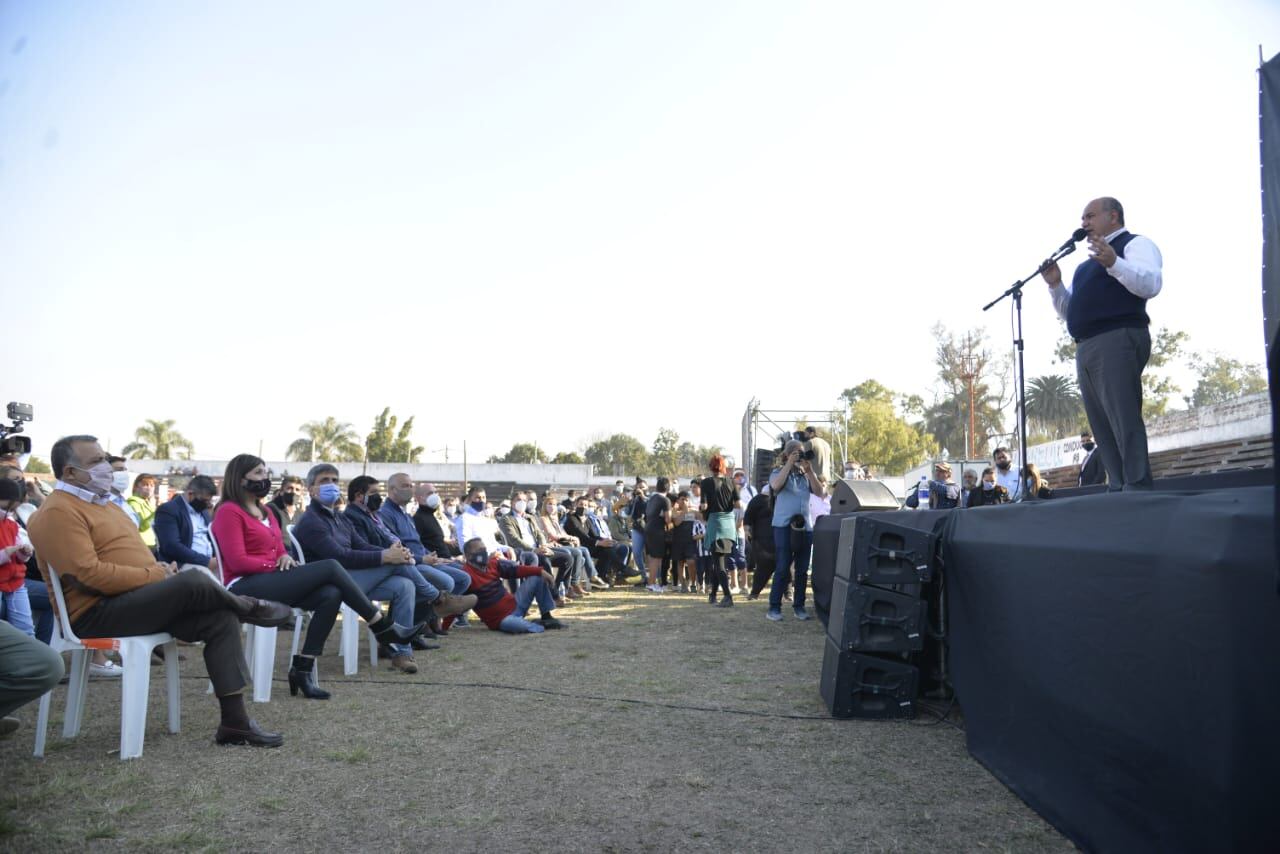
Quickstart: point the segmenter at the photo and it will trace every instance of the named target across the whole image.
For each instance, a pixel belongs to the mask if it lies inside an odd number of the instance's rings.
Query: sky
[[[560,452],[621,431],[650,444],[660,428],[737,452],[745,406],[825,412],[846,389],[866,379],[933,399],[932,325],[985,330],[993,350],[1011,349],[1009,301],[984,314],[981,308],[1067,239],[1091,197],[1119,197],[1131,230],[1151,237],[1163,252],[1165,291],[1148,305],[1155,326],[1188,331],[1192,349],[1263,361],[1257,59],[1280,50],[1280,3],[1123,2],[1067,7],[1057,3],[443,2],[294,3],[0,2],[0,286],[13,326],[2,399],[33,403],[35,453],[45,458],[57,436],[88,431],[121,448],[145,418],[173,419],[203,459],[249,451],[279,460],[303,423],[332,415],[365,433],[384,406],[414,422],[425,461],[501,454],[518,441]],[[1062,329],[1040,280],[1027,285],[1024,313],[1027,375],[1074,372],[1051,355]]]

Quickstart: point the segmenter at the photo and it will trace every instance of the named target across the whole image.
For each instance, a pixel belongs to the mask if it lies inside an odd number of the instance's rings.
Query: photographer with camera
[[[812,466],[813,450],[805,450],[803,442],[794,437],[785,444],[780,456],[780,465],[774,468],[769,479],[770,490],[774,496],[773,533],[776,561],[766,618],[772,621],[782,621],[781,605],[788,569],[794,559],[795,572],[793,609],[797,620],[809,620],[805,606],[805,593],[812,541],[812,522],[809,499],[811,495],[826,496],[826,487]]]

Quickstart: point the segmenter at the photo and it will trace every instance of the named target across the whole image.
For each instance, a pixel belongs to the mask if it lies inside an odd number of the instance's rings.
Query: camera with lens
[[[23,431],[23,423],[33,420],[33,408],[30,404],[14,402],[9,402],[7,410],[8,419],[12,422],[8,427],[0,422],[0,454],[7,455],[11,454],[21,456],[30,454],[32,445],[29,437],[17,435]]]
[[[792,531],[802,531],[806,530],[806,521],[804,515],[800,514],[794,514],[789,521],[789,526]]]

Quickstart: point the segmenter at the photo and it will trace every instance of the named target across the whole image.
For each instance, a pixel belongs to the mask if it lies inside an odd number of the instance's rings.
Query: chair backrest
[[[304,564],[306,561],[303,549],[293,533],[294,525],[291,524],[286,527],[286,533],[296,553],[299,564]]]
[[[58,574],[52,564],[47,565],[50,583],[49,587],[54,597],[59,627],[64,639],[72,643],[82,644],[81,640],[77,637],[71,627],[64,595]]]
[[[226,586],[225,565],[222,557],[217,539],[214,535],[211,527],[209,533],[209,537],[219,569],[218,572],[218,580],[224,587]]]

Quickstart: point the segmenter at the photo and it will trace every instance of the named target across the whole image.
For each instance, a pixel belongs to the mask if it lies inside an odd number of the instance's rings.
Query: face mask
[[[113,484],[113,472],[109,464],[104,460],[87,469],[80,469],[89,475],[90,482],[82,487],[99,496],[106,496],[110,491]]]
[[[382,505],[383,499],[381,495],[377,493],[370,493],[366,499],[366,506],[370,512],[377,512]]]
[[[337,503],[341,496],[341,490],[337,484],[327,483],[319,487],[317,499],[320,503],[327,506],[331,506]]]
[[[996,483],[985,481],[983,483],[983,489],[986,491],[990,491],[994,490],[995,484]]]
[[[483,568],[487,566],[488,560],[488,556],[487,552],[473,552],[468,558],[468,562],[473,566],[479,568]]]
[[[129,483],[129,472],[125,471],[114,471],[112,474],[112,486],[115,491],[122,494],[128,489]]]
[[[438,494],[432,492],[425,500],[426,507],[434,511],[436,509],[440,506],[440,499]]]
[[[285,507],[291,507],[295,504],[297,496],[292,492],[286,492],[278,496],[281,504]]]
[[[469,506],[474,510],[479,513],[484,511],[486,506],[486,502],[482,500],[472,501]]]
[[[1091,442],[1085,442],[1087,443],[1082,443],[1081,447],[1086,451],[1092,451],[1096,447],[1095,443]]]
[[[210,502],[208,499],[200,498],[190,499],[189,503],[192,509],[193,510],[198,513],[204,513],[209,507]]]
[[[244,488],[249,494],[259,499],[264,498],[270,491],[271,483],[268,478],[256,479],[258,480],[248,479],[245,481]]]
[[[523,500],[517,500],[514,505],[514,509],[517,513],[521,514],[525,513],[528,507],[527,502]]]
[[[579,507],[574,510],[574,514],[579,517],[585,516],[585,508]]]

